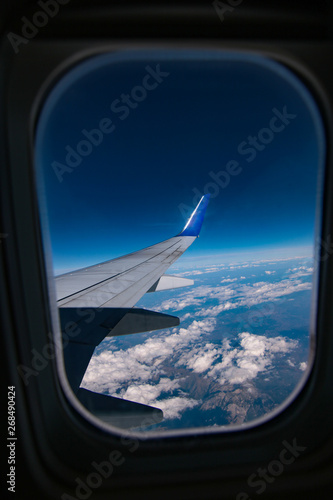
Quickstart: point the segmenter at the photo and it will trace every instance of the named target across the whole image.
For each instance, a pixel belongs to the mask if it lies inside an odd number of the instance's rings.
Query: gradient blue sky
[[[318,188],[318,165],[323,162],[323,138],[322,127],[313,101],[302,83],[281,65],[260,57],[231,53],[223,55],[211,52],[139,52],[120,55],[105,55],[92,58],[74,68],[54,88],[46,101],[37,127],[36,146],[37,171],[46,204],[54,267],[57,273],[95,263],[137,250],[173,236],[181,230],[190,211],[206,188],[212,195],[200,237],[182,258],[183,263],[201,261],[205,258],[232,260],[238,253],[246,261],[267,251],[268,255],[311,253],[314,240],[314,229]],[[82,130],[92,131],[105,118],[112,120],[113,132],[103,135],[103,141],[70,172],[63,172],[61,183],[55,172],[54,162],[66,164],[66,146],[75,149],[84,136]],[[169,74],[133,108],[121,113],[110,109],[113,102],[142,84],[148,67],[155,69],[159,63],[161,72]],[[295,117],[279,132],[274,132],[269,142],[255,156],[244,152],[250,146],[243,143],[269,125],[276,109],[282,113],[284,108]],[[210,172],[219,173],[231,160],[238,161],[237,175],[231,176],[228,186],[221,188],[213,187]]]

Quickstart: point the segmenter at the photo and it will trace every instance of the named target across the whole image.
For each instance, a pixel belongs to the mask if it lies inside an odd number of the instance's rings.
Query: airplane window
[[[94,415],[116,427],[139,430],[166,431],[205,428],[214,430],[233,429],[255,424],[278,413],[298,394],[308,375],[313,361],[316,308],[316,274],[319,264],[318,254],[322,180],[325,148],[323,126],[315,101],[305,84],[286,66],[260,55],[232,52],[158,50],[111,53],[91,57],[76,65],[57,82],[46,98],[36,129],[36,168],[47,255],[51,263],[49,286],[59,314],[64,363],[68,381],[77,398]]]

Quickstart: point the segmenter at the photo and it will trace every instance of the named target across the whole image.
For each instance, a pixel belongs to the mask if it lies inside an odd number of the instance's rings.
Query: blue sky
[[[266,250],[269,254],[310,252],[313,244],[318,188],[318,166],[323,160],[323,138],[322,127],[313,101],[305,87],[284,67],[267,59],[234,53],[221,55],[215,52],[139,52],[93,57],[74,68],[52,90],[40,116],[36,138],[36,161],[40,189],[44,191],[55,273],[92,264],[128,253],[171,237],[181,230],[201,194],[210,192],[211,196],[201,236],[182,258],[183,263],[224,255],[243,255],[245,260]]]

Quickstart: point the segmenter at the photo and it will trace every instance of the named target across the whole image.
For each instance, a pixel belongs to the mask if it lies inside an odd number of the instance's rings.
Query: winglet
[[[183,230],[179,235],[184,236],[198,236],[200,232],[203,221],[208,203],[209,202],[210,194],[205,194],[201,199],[188,221]]]

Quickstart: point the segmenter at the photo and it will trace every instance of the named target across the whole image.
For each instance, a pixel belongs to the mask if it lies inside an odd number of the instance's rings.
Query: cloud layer
[[[253,270],[254,265],[245,264],[239,268],[248,267],[247,276],[233,276],[230,268],[206,267],[195,273],[203,275],[216,272],[217,279],[207,284],[204,280],[191,290],[170,292],[170,296],[153,309],[171,313],[182,313],[183,326],[153,333],[141,343],[120,349],[116,339],[104,341],[105,347],[93,356],[81,385],[91,390],[158,407],[164,411],[164,421],[180,419],[186,410],[212,408],[204,400],[209,392],[222,394],[236,386],[247,387],[248,394],[257,394],[253,381],[273,368],[277,360],[284,359],[285,366],[300,373],[308,368],[306,361],[297,361],[292,356],[299,346],[299,341],[283,335],[274,335],[269,332],[259,335],[247,330],[245,325],[243,330],[236,329],[233,337],[225,338],[217,319],[240,307],[247,308],[249,316],[258,313],[258,308],[265,304],[265,315],[274,318],[276,302],[282,303],[288,296],[311,289],[312,268],[308,266],[286,267],[283,276],[275,270]],[[246,412],[242,406],[233,401],[227,407],[234,418],[245,418]],[[274,261],[268,261],[266,265],[274,265]],[[262,268],[263,263],[257,263]]]

